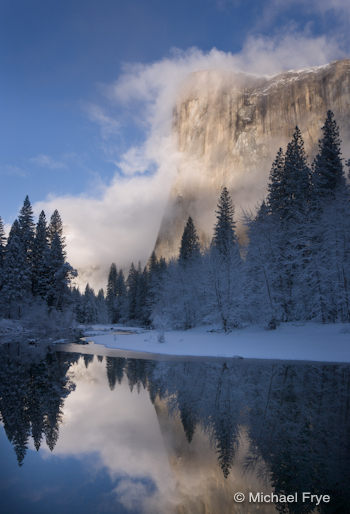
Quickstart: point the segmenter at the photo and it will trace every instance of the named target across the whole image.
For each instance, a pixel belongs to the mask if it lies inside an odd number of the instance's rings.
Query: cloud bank
[[[113,113],[113,107],[118,106],[120,115],[118,120],[99,106],[88,105],[85,110],[90,120],[97,123],[101,131],[101,140],[106,144],[110,136],[122,131],[126,119],[132,122],[143,135],[142,143],[130,147],[114,159],[116,170],[113,180],[99,191],[97,196],[86,195],[58,197],[54,195],[34,207],[38,210],[43,209],[49,213],[56,207],[60,212],[66,227],[68,259],[79,270],[81,286],[88,281],[96,288],[105,285],[107,270],[112,261],[119,267],[127,268],[131,261],[145,263],[153,248],[179,158],[172,129],[172,114],[178,93],[184,80],[192,72],[209,69],[241,71],[261,75],[272,75],[284,70],[320,65],[345,55],[336,40],[323,35],[314,37],[307,31],[300,33],[290,30],[271,37],[257,36],[248,37],[240,53],[233,54],[214,49],[207,53],[195,48],[184,51],[174,49],[167,58],[148,64],[126,64],[116,83],[104,86],[104,93]],[[111,137],[109,145],[114,145]],[[108,154],[113,155],[113,147]]]

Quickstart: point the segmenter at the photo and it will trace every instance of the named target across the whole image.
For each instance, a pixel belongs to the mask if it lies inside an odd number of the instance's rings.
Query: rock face
[[[156,254],[169,258],[177,254],[183,229],[188,215],[192,216],[199,233],[202,244],[207,245],[210,241],[215,220],[215,208],[221,188],[226,185],[232,194],[236,210],[236,219],[240,217],[243,209],[252,209],[264,198],[271,164],[279,147],[285,148],[293,133],[296,125],[301,129],[310,161],[314,157],[327,109],[332,109],[340,128],[344,157],[350,157],[350,60],[341,60],[324,66],[283,73],[270,78],[219,71],[203,71],[194,73],[190,76],[180,92],[173,116],[173,128],[181,157],[176,179],[172,187],[166,211],[161,224],[156,244]]]

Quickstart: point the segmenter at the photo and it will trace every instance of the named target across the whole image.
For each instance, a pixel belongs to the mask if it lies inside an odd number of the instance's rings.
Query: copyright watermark
[[[301,492],[303,493],[296,492],[289,495],[272,493],[254,492],[245,493],[241,492],[236,492],[234,495],[234,501],[237,503],[241,503],[247,500],[250,503],[299,503],[297,502],[306,503],[311,503],[317,506],[323,503],[329,503],[331,499],[329,494],[320,495],[314,494],[310,492]]]
[[[234,501],[238,503],[240,503],[244,502],[245,498],[245,494],[241,492],[236,492],[234,495]]]

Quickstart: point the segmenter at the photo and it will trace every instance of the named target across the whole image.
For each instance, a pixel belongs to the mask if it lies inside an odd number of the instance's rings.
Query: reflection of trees
[[[148,389],[152,402],[157,395],[167,401],[170,412],[179,413],[187,440],[191,442],[198,423],[210,435],[217,452],[219,462],[225,477],[229,474],[238,444],[240,427],[247,426],[250,440],[250,451],[246,460],[246,466],[255,465],[263,459],[268,468],[271,481],[276,493],[285,494],[308,491],[314,494],[331,494],[333,512],[345,512],[350,501],[348,493],[350,481],[350,367],[346,365],[331,364],[279,363],[230,359],[223,363],[219,360],[180,362],[158,362],[130,359],[125,359],[124,370],[130,389],[144,387]],[[312,512],[311,504],[298,502],[294,504],[276,506],[280,512]]]
[[[62,414],[63,399],[72,391],[73,386],[66,376],[67,369],[78,358],[72,354],[68,354],[48,352],[46,356],[32,349],[31,354],[27,355],[20,351],[20,345],[0,345],[0,409],[6,435],[14,447],[19,465],[22,465],[28,445],[29,436],[32,435],[35,447],[38,451],[43,437],[52,451],[58,439],[58,429]]]
[[[106,357],[106,368],[108,381],[110,389],[114,390],[117,380],[120,385],[123,376],[125,364],[126,359],[122,358],[118,358]]]
[[[166,402],[170,413],[178,413],[189,445],[194,438],[199,425],[211,437],[224,477],[228,476],[236,454],[241,426],[249,436],[250,448],[245,464],[247,468],[263,461],[275,492],[283,494],[306,491],[316,494],[330,494],[333,502],[326,512],[346,512],[350,501],[350,369],[349,365],[250,361],[238,359],[221,359],[163,362],[146,360],[106,357],[100,365],[105,366],[110,389],[115,389],[124,379],[131,391],[147,389],[152,402],[158,397]],[[39,356],[34,349],[29,359],[20,353],[16,345],[0,346],[0,406],[1,416],[7,436],[14,447],[20,465],[23,461],[31,434],[37,450],[44,438],[51,451],[56,444],[64,399],[74,387],[66,376],[69,365],[78,360],[78,355],[52,352]],[[294,504],[276,506],[282,512],[312,512],[310,504],[298,502]],[[92,355],[84,359],[86,367],[90,365]]]

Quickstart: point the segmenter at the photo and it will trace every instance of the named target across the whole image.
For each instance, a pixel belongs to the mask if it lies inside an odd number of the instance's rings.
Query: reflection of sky
[[[72,378],[77,385],[76,389],[65,401],[63,425],[61,425],[59,439],[55,448],[55,455],[59,456],[74,455],[78,457],[94,452],[95,456],[91,470],[92,474],[103,467],[108,470],[111,481],[122,480],[114,487],[119,497],[127,507],[137,507],[142,498],[147,503],[159,500],[158,495],[168,495],[171,482],[171,475],[166,452],[162,440],[156,413],[146,390],[141,390],[139,394],[131,394],[128,385],[125,380],[111,392],[108,386],[105,363],[98,363],[96,359],[89,366],[87,371],[82,358],[77,365],[72,366]],[[151,480],[156,485],[156,492],[144,485]]]
[[[57,514],[115,512],[170,514],[175,511],[192,514],[207,512],[231,513],[236,511],[232,498],[234,490],[246,491],[249,486],[255,490],[264,490],[264,485],[252,474],[242,475],[242,462],[248,441],[243,437],[237,461],[232,468],[228,479],[224,481],[215,451],[211,448],[207,434],[197,427],[192,443],[188,445],[179,417],[169,417],[165,403],[157,400],[154,407],[150,401],[148,392],[144,390],[130,392],[126,379],[111,392],[108,385],[105,362],[99,363],[95,357],[86,370],[83,359],[69,369],[71,377],[77,388],[65,399],[63,417],[59,432],[59,438],[52,454],[43,442],[39,454],[31,447],[26,456],[22,467],[18,468],[14,452],[3,431],[0,440],[0,449],[3,464],[0,473],[0,512],[13,513]],[[259,512],[275,512],[274,506],[260,507]]]

